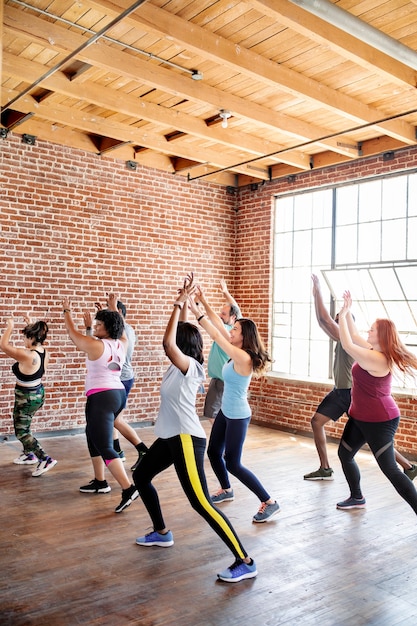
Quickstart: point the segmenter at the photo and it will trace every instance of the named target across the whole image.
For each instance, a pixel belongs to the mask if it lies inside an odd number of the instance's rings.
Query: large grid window
[[[333,352],[334,346],[317,324],[312,294],[311,274],[317,274],[320,279],[324,301],[333,316],[341,307],[343,290],[350,289],[353,299],[353,310],[358,328],[364,335],[377,317],[388,317],[394,321],[403,341],[413,350],[417,347],[417,173],[374,179],[369,181],[307,192],[276,198],[274,244],[274,296],[272,341],[273,371],[300,378],[320,380],[332,378]]]

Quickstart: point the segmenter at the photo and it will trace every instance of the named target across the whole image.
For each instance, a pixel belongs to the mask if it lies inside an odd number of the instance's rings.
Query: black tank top
[[[40,384],[41,379],[45,372],[45,361],[46,351],[40,353],[38,350],[34,350],[40,357],[40,365],[37,371],[31,374],[25,374],[20,371],[19,362],[15,362],[12,367],[12,371],[16,377],[18,385],[20,383],[23,387],[27,388],[34,387]]]

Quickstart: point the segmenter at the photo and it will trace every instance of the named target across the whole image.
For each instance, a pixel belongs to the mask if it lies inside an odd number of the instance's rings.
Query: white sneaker
[[[17,464],[30,465],[35,464],[39,462],[38,458],[32,453],[31,452],[27,454],[23,453],[17,458],[13,460],[13,463]]]
[[[34,478],[35,477],[39,476],[48,471],[53,467],[56,465],[57,461],[48,456],[46,459],[39,461],[38,465],[35,471],[31,473]]]

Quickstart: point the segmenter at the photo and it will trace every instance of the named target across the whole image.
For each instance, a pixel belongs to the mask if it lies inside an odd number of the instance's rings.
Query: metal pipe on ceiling
[[[417,70],[417,52],[364,21],[347,11],[334,4],[328,0],[288,0],[294,4],[347,33],[402,63],[416,70]]]
[[[117,16],[108,24],[90,38],[53,67],[40,77],[11,100],[1,109],[3,112],[11,108],[11,107],[17,100],[26,95],[34,88],[42,82],[58,71],[67,63],[88,47],[93,44],[112,28],[121,21],[132,13],[143,4],[147,0],[136,0],[133,4],[120,14]]]

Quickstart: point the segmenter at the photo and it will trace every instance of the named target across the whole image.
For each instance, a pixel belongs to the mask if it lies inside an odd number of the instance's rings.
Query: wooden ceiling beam
[[[265,140],[231,129],[217,129],[207,126],[204,121],[181,112],[150,103],[128,94],[122,94],[115,90],[92,83],[83,83],[82,92],[75,83],[68,80],[62,72],[58,72],[44,81],[42,85],[57,93],[78,99],[81,95],[83,100],[97,106],[127,115],[137,119],[145,119],[162,125],[169,129],[175,128],[191,135],[196,136],[244,151],[253,156],[261,156],[275,152],[280,152],[284,147],[271,141]],[[35,62],[16,57],[6,52],[4,56],[4,70],[6,74],[28,83],[34,82],[42,70],[42,66]],[[271,158],[279,162],[285,162],[302,169],[309,169],[309,156],[296,150],[292,150]]]
[[[256,10],[275,19],[281,24],[288,27],[310,39],[331,49],[339,54],[344,58],[348,59],[374,73],[376,71],[386,79],[402,86],[406,84],[414,89],[417,85],[417,72],[403,63],[380,51],[340,29],[317,17],[297,6],[288,0],[249,0],[251,6]]]
[[[285,115],[211,86],[198,82],[156,65],[147,62],[132,55],[109,46],[104,41],[98,41],[94,45],[80,51],[77,58],[96,67],[124,76],[138,83],[138,76],[141,82],[177,96],[180,95],[194,102],[209,104],[217,109],[226,107],[239,117],[253,121],[265,127],[285,133],[298,141],[306,140],[313,141],[328,134],[328,130]],[[10,21],[6,16],[6,25],[17,36],[25,37],[33,41],[35,37],[47,47],[67,53],[80,47],[85,38],[77,34],[45,21],[31,16],[28,21],[20,11],[20,21]],[[331,139],[317,144],[338,153],[353,157],[357,156],[356,152],[342,146],[336,141]],[[54,41],[52,46],[50,40]]]
[[[258,54],[254,53],[200,27],[147,3],[138,12],[126,19],[127,23],[170,38],[185,46],[198,55],[229,67],[265,84],[279,87],[279,89],[314,102],[358,124],[376,122],[385,118],[385,113],[343,93],[330,88],[291,69],[276,63]],[[415,144],[415,131],[413,126],[399,120],[374,125],[382,132],[411,145]],[[285,20],[289,20],[287,12],[297,14],[297,7],[290,2],[276,2],[272,0],[266,3],[249,2],[254,5],[261,4],[263,7],[256,7],[261,13],[265,13],[265,6],[269,15],[281,23],[284,10]],[[126,8],[125,3],[121,0],[116,3],[105,0],[87,0],[87,4],[109,11],[113,17]],[[312,17],[304,11],[304,23]],[[367,53],[373,58],[375,51],[372,47]],[[414,87],[417,80],[417,73],[413,72]],[[405,67],[400,64],[398,72]],[[398,79],[403,74],[399,72]],[[376,68],[372,66],[373,73]]]
[[[247,165],[235,166],[235,160],[220,150],[205,148],[200,150],[194,146],[177,140],[174,147],[164,136],[126,124],[114,121],[110,118],[101,118],[96,115],[83,112],[73,108],[53,103],[49,100],[46,104],[35,101],[32,96],[27,95],[19,99],[14,105],[15,110],[25,113],[33,113],[36,117],[55,124],[64,125],[83,131],[91,135],[91,141],[95,146],[98,153],[102,150],[101,145],[94,136],[116,140],[112,145],[113,152],[117,150],[117,142],[128,142],[149,148],[171,156],[174,151],[176,155],[202,163],[208,163],[217,168],[231,168],[238,173],[248,173]],[[269,180],[269,173],[267,167],[259,169],[256,177],[265,180]]]

